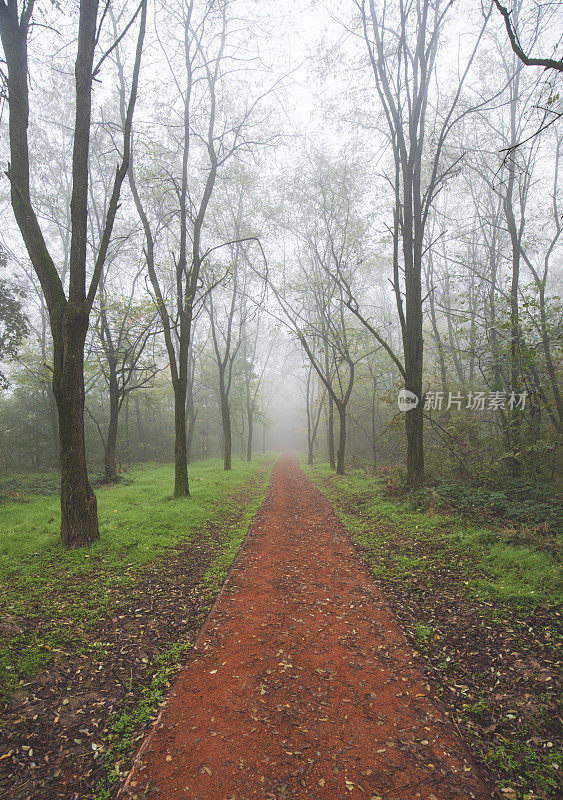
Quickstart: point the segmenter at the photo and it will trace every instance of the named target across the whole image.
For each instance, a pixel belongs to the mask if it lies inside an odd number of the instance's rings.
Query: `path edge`
[[[273,462],[265,497],[256,511],[250,523],[233,561],[211,607],[206,615],[198,634],[192,645],[191,652],[197,651],[210,624],[215,611],[226,590],[230,585],[233,574],[244,554],[248,540],[253,532],[256,520],[266,502],[269,498],[272,481],[271,474],[279,459]],[[131,787],[131,783],[142,758],[150,745],[160,723],[163,714],[169,704],[169,700],[183,672],[188,667],[187,663],[179,670],[169,691],[167,697],[151,727],[145,736],[133,760],[128,774],[116,797],[116,800],[126,800],[138,794],[136,787]]]

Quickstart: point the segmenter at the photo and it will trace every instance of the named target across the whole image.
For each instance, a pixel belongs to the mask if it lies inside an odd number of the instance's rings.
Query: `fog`
[[[174,496],[188,493],[189,464],[210,457],[223,458],[225,467],[264,451],[295,451],[310,461],[328,459],[340,474],[349,466],[405,471],[408,485],[451,475],[474,481],[503,454],[503,469],[552,475],[563,410],[554,340],[559,321],[561,101],[558,86],[561,19],[554,5],[518,2],[513,7],[522,51],[513,51],[503,18],[495,6],[424,3],[415,5],[315,2],[256,3],[242,0],[205,4],[166,2],[112,5],[101,26],[92,63],[92,94],[75,99],[74,63],[85,18],[76,4],[43,8],[29,31],[29,96],[22,99],[6,26],[1,29],[11,80],[0,120],[2,158],[12,171],[0,181],[1,331],[0,457],[4,471],[59,469],[59,454],[72,453],[63,482],[70,493],[74,477],[101,474],[111,482],[141,461],[175,462]],[[75,137],[75,104],[91,120],[87,143]],[[28,137],[17,126],[17,103],[30,106]],[[415,399],[408,413],[396,404],[403,388]]]

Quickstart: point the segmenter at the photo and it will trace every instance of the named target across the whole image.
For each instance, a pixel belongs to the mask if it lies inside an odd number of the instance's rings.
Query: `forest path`
[[[174,685],[171,696],[126,785],[126,796],[165,800],[285,800],[291,798],[393,800],[467,800],[493,797],[446,717],[429,696],[428,687],[417,668],[412,651],[329,504],[290,456],[285,456],[275,465],[267,496],[252,525],[241,554],[207,622],[192,659]]]

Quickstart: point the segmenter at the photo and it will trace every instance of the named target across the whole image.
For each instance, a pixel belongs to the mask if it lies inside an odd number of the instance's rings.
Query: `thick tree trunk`
[[[413,171],[409,164],[403,168],[403,191],[405,199],[403,215],[402,241],[405,275],[405,315],[402,329],[405,370],[405,388],[416,395],[419,404],[405,413],[407,446],[407,487],[414,488],[420,486],[424,481],[423,403],[422,392],[423,350],[423,337],[422,290],[421,284],[423,229],[421,224],[419,203],[420,193],[420,162]]]
[[[406,423],[407,451],[407,473],[406,482],[408,487],[415,488],[421,485],[424,481],[423,412],[422,391],[422,354],[423,356],[421,313],[420,314],[420,324],[413,325],[414,331],[409,324],[406,331],[405,362],[406,371],[405,387],[419,398],[418,405],[405,413]],[[421,305],[417,304],[418,310],[421,311]]]
[[[186,386],[184,381],[178,380],[174,388],[175,402],[175,471],[174,498],[186,497],[190,495],[188,478],[187,463],[186,411]]]
[[[411,488],[419,487],[424,481],[424,462],[423,439],[423,409],[420,403],[417,407],[411,410],[406,413],[407,455],[407,485]]]
[[[61,313],[59,325],[53,325],[54,334],[54,353],[53,392],[57,403],[58,417],[61,478],[61,540],[66,547],[74,547],[88,545],[99,538],[96,497],[89,482],[86,460],[84,424],[84,407],[85,397],[83,364],[84,358],[84,345],[88,324],[88,315],[71,312],[68,307]]]
[[[53,442],[54,446],[53,455],[49,462],[58,467],[60,460],[60,452],[59,429],[57,405],[53,390],[52,383],[49,383],[47,387],[47,391],[49,407],[49,416],[53,437]]]
[[[409,293],[407,289],[407,323],[405,331],[405,387],[419,398],[418,405],[405,413],[407,446],[407,473],[406,482],[408,487],[413,488],[419,487],[424,481],[423,409],[422,384],[423,345],[422,332],[422,311],[420,297],[420,283],[411,290],[416,295],[409,314]]]

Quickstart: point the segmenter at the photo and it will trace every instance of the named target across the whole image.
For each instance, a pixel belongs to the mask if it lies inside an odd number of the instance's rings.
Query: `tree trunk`
[[[333,398],[329,395],[328,404],[327,433],[327,445],[329,462],[331,469],[335,468],[334,432],[334,403]]]
[[[116,457],[116,450],[118,430],[119,404],[119,399],[118,395],[119,391],[116,373],[116,364],[109,364],[110,373],[109,388],[110,416],[105,448],[104,471],[104,482],[117,482]]]
[[[310,389],[311,379],[311,370],[309,370],[307,375],[306,392],[306,405],[307,427],[308,455],[307,464],[312,465],[314,460],[313,455],[313,443],[312,428],[311,411],[312,413],[311,404],[311,393]]]
[[[372,463],[374,474],[377,467],[377,439],[376,416],[377,378],[372,378],[372,391],[371,414],[371,429],[372,439],[371,443],[372,449]]]
[[[61,313],[57,324],[53,324],[54,337],[54,355],[53,390],[57,405],[58,416],[61,476],[61,540],[66,547],[74,547],[88,545],[99,538],[96,497],[88,480],[85,445],[84,416],[85,391],[84,386],[84,345],[88,324],[88,316],[83,313],[72,313],[68,306]]]
[[[135,406],[136,422],[137,432],[139,443],[142,447],[143,451],[143,458],[146,462],[147,454],[147,444],[145,440],[144,428],[143,426],[139,400],[137,393],[135,393]]]
[[[418,402],[416,406],[405,413],[407,445],[407,486],[414,488],[420,486],[424,480],[423,405],[422,396],[423,343],[422,289],[421,285],[423,230],[420,218],[420,161],[414,168],[408,163],[403,168],[403,192],[405,199],[403,213],[402,242],[405,277],[405,310],[404,323],[402,327],[405,370],[405,388],[416,395]]]
[[[547,325],[546,314],[545,289],[545,285],[540,285],[539,290],[540,316],[540,328],[542,345],[546,362],[546,366],[558,414],[558,424],[555,425],[557,431],[560,433],[563,427],[563,403],[561,397],[558,378],[551,354],[550,343],[550,338]]]
[[[194,406],[193,393],[193,384],[191,380],[189,380],[187,390],[187,439],[186,443],[187,463],[191,464],[192,460],[193,438],[194,438],[195,426],[197,414]]]
[[[47,392],[49,408],[49,415],[53,436],[53,441],[54,447],[53,456],[50,460],[51,463],[58,468],[60,460],[60,452],[59,429],[57,405],[53,390],[52,383],[47,384]]]
[[[433,288],[434,274],[434,269],[431,248],[428,254],[429,269],[426,278],[426,289],[429,300],[430,316],[434,340],[436,344],[437,353],[440,370],[442,390],[446,396],[448,389],[447,371],[444,353],[444,347],[440,333],[436,313],[434,292]],[[447,270],[447,260],[444,261]]]
[[[422,390],[422,370],[423,350],[422,327],[422,311],[420,295],[420,282],[410,289],[415,297],[409,297],[409,291],[406,292],[407,322],[405,329],[405,388],[416,395],[419,399],[418,405],[405,413],[407,445],[407,473],[406,482],[408,487],[413,488],[419,487],[424,481],[423,413]],[[409,299],[411,307],[409,312]]]
[[[130,421],[129,410],[130,398],[129,394],[126,394],[125,401],[125,439],[126,459],[127,467],[130,468],[131,466],[131,451],[130,434],[130,430],[129,419]]]
[[[315,413],[312,407],[313,403],[313,399],[309,391],[309,381],[308,379],[307,400],[307,425],[308,447],[308,464],[311,465],[314,463],[314,450],[317,439],[317,433],[322,411],[322,401],[319,405],[318,409]]]
[[[191,465],[192,459],[192,454],[193,442],[197,413],[195,409],[194,396],[194,382],[195,360],[193,354],[193,347],[190,346],[188,352],[187,386],[186,405],[187,431],[187,463]]]
[[[339,438],[337,454],[336,474],[341,475],[345,475],[345,456],[346,434],[346,410],[344,406],[342,407],[338,406],[339,416]]]
[[[248,416],[248,432],[247,443],[246,458],[247,462],[251,462],[252,458],[253,432],[253,415],[252,410]]]
[[[193,457],[193,440],[195,425],[195,414],[192,417],[188,419],[187,440],[186,444],[187,460],[188,465],[192,463]]]
[[[418,312],[419,318],[414,324],[407,322],[405,348],[405,388],[416,395],[419,399],[418,405],[405,413],[407,445],[407,486],[414,488],[420,486],[424,481],[423,414],[422,389],[422,363],[423,351],[422,328],[422,317],[420,299],[410,313]],[[407,309],[408,307],[408,292],[407,294]]]
[[[186,387],[183,381],[177,380],[174,388],[175,404],[174,402],[175,422],[175,471],[174,498],[186,497],[190,496],[187,467],[187,448],[186,425]]]
[[[517,198],[516,207],[520,206],[520,220],[517,224],[514,209],[514,191],[516,183],[516,165],[513,158],[507,158],[508,176],[506,193],[503,199],[503,209],[511,242],[512,258],[512,269],[510,289],[510,390],[519,394],[521,376],[520,361],[522,354],[522,335],[519,316],[519,291],[521,248],[521,241],[524,225],[525,197]],[[521,472],[521,461],[519,455],[522,423],[521,414],[516,405],[509,413],[509,431],[511,455],[509,462],[510,471],[515,478]],[[517,144],[519,135],[516,110],[519,98],[520,70],[517,66],[510,87],[510,147]],[[516,3],[514,10],[517,21],[519,7]]]
[[[227,396],[223,391],[221,394],[221,411],[223,431],[224,464],[224,470],[227,471],[231,470],[232,439],[231,432],[230,410]]]

